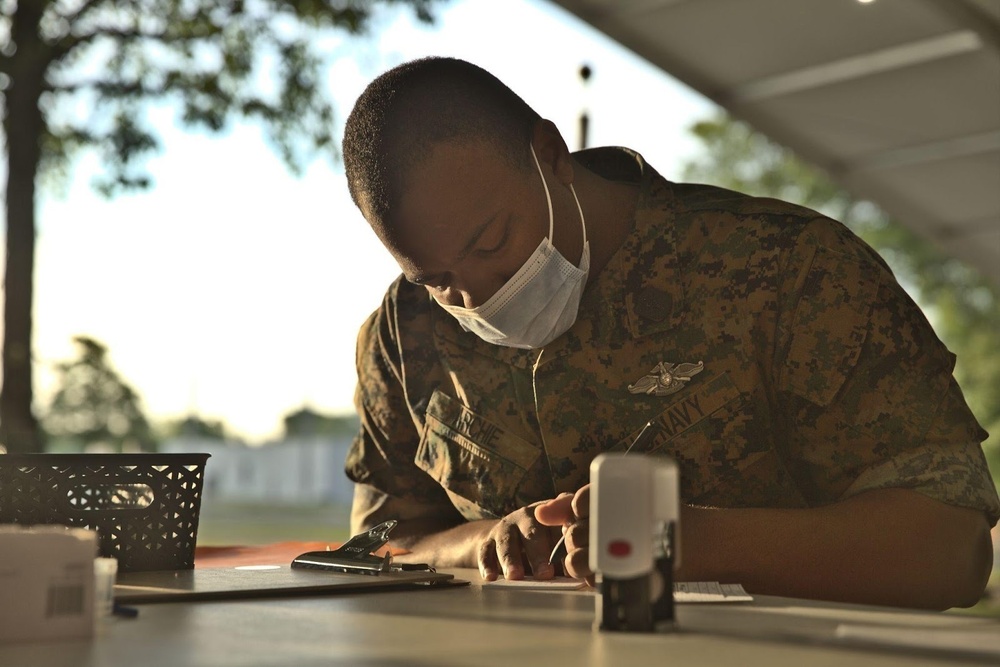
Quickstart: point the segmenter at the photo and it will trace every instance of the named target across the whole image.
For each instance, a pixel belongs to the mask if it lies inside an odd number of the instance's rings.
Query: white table
[[[0,667],[124,667],[349,665],[356,667],[416,665],[533,667],[651,665],[800,666],[908,666],[968,664],[1000,664],[1000,650],[992,655],[878,647],[859,643],[847,635],[890,629],[925,639],[955,639],[968,648],[986,647],[1000,635],[1000,620],[759,596],[752,602],[678,605],[678,631],[670,634],[624,634],[593,631],[594,595],[586,591],[542,592],[484,587],[474,570],[454,570],[455,576],[473,581],[471,586],[407,591],[386,591],[323,596],[213,602],[144,604],[136,619],[115,618],[103,625],[93,640],[0,645]]]

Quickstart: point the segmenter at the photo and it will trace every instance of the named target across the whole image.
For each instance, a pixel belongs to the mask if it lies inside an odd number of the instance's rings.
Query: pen
[[[654,420],[650,420],[644,426],[638,435],[628,447],[624,453],[625,456],[634,448],[639,447],[640,451],[644,450],[657,433],[659,429],[658,423]],[[565,554],[565,533],[563,533],[550,554],[549,563],[555,564],[557,556],[561,561]],[[562,549],[562,555],[559,554]]]
[[[555,565],[557,557],[561,561],[565,556],[565,532],[559,539],[550,554],[549,563]],[[560,550],[562,550],[563,554],[560,554]]]
[[[641,445],[640,449],[644,449],[655,436],[659,429],[659,424],[654,420],[650,420],[645,425],[638,435],[625,451],[625,456],[634,448]]]

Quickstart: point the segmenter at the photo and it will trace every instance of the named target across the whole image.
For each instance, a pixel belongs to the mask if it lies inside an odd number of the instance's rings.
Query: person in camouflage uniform
[[[799,206],[702,185],[670,183],[631,150],[605,147],[570,154],[557,130],[488,73],[463,61],[434,58],[405,64],[377,78],[357,101],[345,131],[344,158],[353,200],[404,271],[358,334],[356,404],[363,424],[347,458],[346,472],[356,485],[351,529],[357,533],[389,518],[400,521],[392,537],[419,559],[445,566],[478,566],[486,578],[552,577],[548,551],[567,526],[566,572],[586,579],[586,496],[590,461],[601,452],[625,450],[650,419],[660,427],[647,452],[671,456],[680,465],[685,579],[738,580],[755,592],[940,608],[976,601],[991,567],[989,529],[1000,515],[1000,504],[979,443],[985,438],[952,376],[954,359],[878,255],[839,223]],[[537,345],[475,333],[477,324],[457,318],[502,292],[514,308],[527,307],[507,288],[546,233],[569,267],[588,267],[577,312]],[[548,290],[528,279],[523,292]]]

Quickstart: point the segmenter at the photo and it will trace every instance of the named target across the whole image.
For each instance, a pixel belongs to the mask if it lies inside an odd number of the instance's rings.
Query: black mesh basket
[[[35,524],[58,524],[97,530],[100,556],[117,558],[120,572],[193,569],[205,465],[210,454],[0,454],[0,523]]]

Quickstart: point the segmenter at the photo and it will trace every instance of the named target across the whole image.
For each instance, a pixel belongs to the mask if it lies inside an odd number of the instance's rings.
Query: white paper
[[[676,603],[691,603],[752,601],[753,597],[749,596],[740,584],[721,584],[717,582],[679,582],[674,584],[674,598]],[[491,582],[483,582],[483,586],[506,588],[516,588],[522,590],[552,591],[582,590],[587,588],[586,584],[580,580],[568,577],[557,577],[547,580],[537,580],[529,576],[521,580],[507,580],[502,578]]]
[[[483,586],[513,588],[524,590],[554,591],[581,590],[587,588],[586,583],[578,579],[562,576],[547,580],[537,580],[530,576],[528,576],[521,580],[508,580],[501,578],[491,582],[487,581],[483,581]]]
[[[753,601],[751,597],[739,583],[727,584],[721,584],[717,582],[675,582],[674,587],[674,598],[676,603],[688,603]]]

